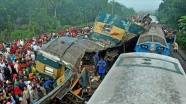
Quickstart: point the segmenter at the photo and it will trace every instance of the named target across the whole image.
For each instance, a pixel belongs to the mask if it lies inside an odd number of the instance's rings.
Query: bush
[[[184,35],[180,33],[177,34],[177,39],[176,39],[178,44],[179,44],[180,47],[184,50],[186,50],[186,35]]]
[[[11,37],[11,38],[15,40],[16,39],[20,39],[31,38],[35,35],[34,31],[22,30],[16,30],[12,32]]]

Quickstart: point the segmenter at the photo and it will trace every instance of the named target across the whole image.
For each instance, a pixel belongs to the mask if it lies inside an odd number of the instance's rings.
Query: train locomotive
[[[177,103],[181,104],[185,104],[186,102],[186,93],[185,88],[186,80],[185,73],[180,63],[177,59],[168,56],[152,53],[136,52],[134,53],[125,53],[120,55],[104,79],[88,102],[87,104],[177,104]]]
[[[161,27],[161,24],[151,23],[149,27],[149,31],[146,32],[140,35],[134,50],[137,52],[147,52],[160,54],[168,56],[170,52],[169,49],[170,44],[166,42],[165,35]]]

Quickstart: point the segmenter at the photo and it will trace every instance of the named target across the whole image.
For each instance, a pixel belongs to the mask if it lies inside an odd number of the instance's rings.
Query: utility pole
[[[114,0],[112,0],[112,15],[114,12]]]

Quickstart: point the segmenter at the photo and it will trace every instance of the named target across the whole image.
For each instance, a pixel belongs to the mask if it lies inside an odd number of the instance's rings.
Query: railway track
[[[172,46],[170,46],[170,56],[174,58],[178,59],[184,70],[186,73],[186,58],[178,51],[179,52],[174,52],[174,50]]]

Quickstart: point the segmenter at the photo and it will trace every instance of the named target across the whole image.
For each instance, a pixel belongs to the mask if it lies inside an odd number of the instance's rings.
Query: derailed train
[[[186,93],[185,89],[186,81],[186,76],[184,71],[181,65],[177,59],[167,56],[153,53],[135,52],[133,53],[125,53],[120,55],[104,79],[88,102],[87,104],[185,104],[186,102]]]
[[[86,61],[86,65],[94,65],[93,60],[94,55],[96,50],[100,50],[100,54],[105,54],[102,56],[112,67],[112,63],[114,63],[113,59],[117,59],[118,55],[124,51],[125,43],[128,42],[146,31],[143,27],[132,22],[125,18],[121,18],[116,15],[112,15],[107,13],[100,13],[95,22],[93,32],[89,39],[82,39],[66,37],[61,37],[54,40],[48,43],[41,48],[38,52],[38,56],[36,64],[36,68],[37,72],[45,78],[50,78],[56,80],[52,85],[56,88],[37,102],[37,103],[42,104],[48,104],[54,103],[54,100],[63,103],[67,103],[69,104],[74,103],[81,104],[84,100],[77,95],[85,88],[85,89],[90,85],[88,84],[89,76],[86,68],[82,65],[82,61]]]
[[[152,20],[154,21],[150,24],[149,29],[148,31],[140,35],[140,36],[135,47],[135,51],[138,52],[148,52],[155,53],[159,54],[166,55],[168,56],[170,52],[169,51],[170,43],[167,43],[165,36],[165,35],[162,29],[161,24],[156,24],[159,22],[153,22],[156,20]]]

